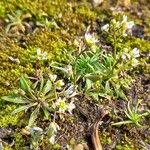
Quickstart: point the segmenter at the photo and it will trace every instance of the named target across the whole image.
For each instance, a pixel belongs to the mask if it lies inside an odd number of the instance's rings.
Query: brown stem
[[[95,150],[102,150],[103,149],[102,146],[101,142],[100,142],[98,130],[100,123],[103,118],[108,112],[107,111],[103,109],[100,113],[100,114],[97,118],[95,122],[92,127],[92,134],[91,132],[92,141],[94,149]]]

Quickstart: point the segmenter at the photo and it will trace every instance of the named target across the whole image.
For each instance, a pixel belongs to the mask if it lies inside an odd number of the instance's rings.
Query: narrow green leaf
[[[142,101],[143,100],[138,100],[138,101],[135,108],[134,113],[137,113],[138,109],[139,106]]]
[[[39,80],[37,80],[32,86],[33,89],[36,89],[39,82]]]
[[[89,74],[84,76],[86,77],[84,78],[87,78],[91,80],[92,81],[97,81],[101,79],[101,76],[99,75],[93,75]]]
[[[44,84],[44,79],[42,74],[40,81],[40,89],[39,90],[41,94]]]
[[[4,96],[0,98],[6,101],[16,103],[28,103],[30,102],[26,100],[19,96],[13,95],[9,95],[11,96]]]
[[[118,94],[119,97],[125,100],[128,100],[124,92],[122,91],[124,90],[119,89],[117,94]]]
[[[137,122],[136,121],[136,125],[140,128],[145,127],[143,126]]]
[[[87,90],[91,89],[92,85],[92,81],[90,79],[86,78],[86,90]]]
[[[38,114],[39,114],[40,106],[41,105],[38,105],[35,110],[34,110],[30,116],[30,117],[29,121],[28,126],[31,127],[37,118]]]
[[[31,107],[35,105],[35,103],[33,103],[23,106],[20,107],[14,110],[11,114],[14,114],[22,111],[25,110],[25,111]]]
[[[25,91],[26,92],[32,92],[30,86],[30,82],[27,77],[28,76],[21,76],[20,83],[21,89]]]
[[[124,111],[126,115],[128,118],[128,119],[133,120],[132,116],[128,114],[127,110],[125,111]]]
[[[106,91],[109,91],[110,90],[110,86],[109,81],[106,81],[105,88]]]
[[[128,120],[127,121],[123,121],[115,123],[114,123],[111,125],[117,126],[118,125],[129,124],[134,123],[132,121]]]
[[[42,107],[42,109],[44,113],[46,119],[48,120],[49,118],[49,111],[45,108]]]
[[[127,107],[128,111],[130,115],[130,116],[134,116],[134,115],[130,107],[130,102],[128,102]]]
[[[92,93],[90,94],[94,100],[98,101],[99,99],[98,94],[96,93]]]
[[[42,91],[42,92],[44,95],[48,93],[51,89],[52,88],[52,84],[50,80],[47,80],[47,81]]]

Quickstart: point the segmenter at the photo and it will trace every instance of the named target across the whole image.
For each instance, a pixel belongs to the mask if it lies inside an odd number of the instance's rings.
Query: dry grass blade
[[[99,113],[98,117],[97,117],[95,122],[92,127],[91,134],[92,141],[94,149],[95,150],[102,150],[103,149],[102,146],[101,142],[100,142],[98,130],[101,120],[103,119],[106,114],[108,114],[108,111],[107,111],[103,109],[99,112]]]

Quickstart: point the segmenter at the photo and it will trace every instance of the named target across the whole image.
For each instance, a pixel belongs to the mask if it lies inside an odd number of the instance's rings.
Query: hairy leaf
[[[52,88],[52,84],[50,80],[47,80],[47,81],[44,87],[42,92],[44,95],[48,93],[51,89]]]
[[[36,105],[36,103],[32,103],[24,106],[22,106],[16,109],[11,113],[14,114],[22,111],[25,110],[25,111],[31,107]]]
[[[35,110],[34,110],[30,116],[30,117],[29,121],[28,126],[31,127],[37,118],[38,114],[39,114],[40,106],[41,105],[38,105]]]
[[[25,91],[26,92],[30,92],[31,93],[32,92],[30,86],[30,82],[26,76],[21,76],[20,83],[21,89]]]
[[[22,97],[15,95],[12,95],[8,96],[4,96],[0,98],[3,99],[3,100],[15,103],[29,103],[29,101],[27,101],[27,100],[22,98]]]

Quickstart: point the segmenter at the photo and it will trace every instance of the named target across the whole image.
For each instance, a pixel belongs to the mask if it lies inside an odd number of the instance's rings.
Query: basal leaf
[[[42,109],[44,113],[46,119],[49,119],[49,111],[47,109],[42,107]]]
[[[4,96],[0,98],[6,101],[16,103],[28,103],[30,102],[26,100],[19,96],[13,95],[9,95],[11,96]]]
[[[32,92],[30,86],[30,82],[26,76],[21,76],[20,83],[21,89],[25,91],[26,92]]]
[[[43,76],[41,76],[40,83],[40,90],[39,90],[41,93],[44,85],[44,80]]]
[[[93,82],[89,79],[87,77],[86,82],[86,90],[87,90],[91,89],[92,85]]]
[[[32,104],[25,105],[18,108],[13,111],[12,114],[14,114],[25,110],[25,111],[31,107],[35,105],[35,103],[30,103]]]
[[[134,123],[132,121],[128,120],[127,121],[123,121],[111,124],[114,125],[120,125]]]
[[[31,127],[37,118],[38,114],[39,114],[40,106],[41,105],[38,105],[35,110],[34,110],[30,116],[30,117],[29,121],[28,126]]]
[[[91,79],[90,80],[95,82],[96,81],[100,80],[101,78],[101,76],[99,75],[95,75],[89,74],[84,76],[86,77],[85,78]]]
[[[47,94],[51,89],[52,88],[52,84],[50,80],[47,80],[47,81],[44,87],[42,92],[44,93],[42,94]]]

